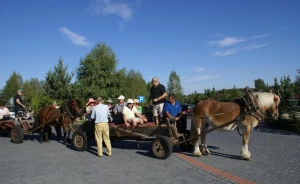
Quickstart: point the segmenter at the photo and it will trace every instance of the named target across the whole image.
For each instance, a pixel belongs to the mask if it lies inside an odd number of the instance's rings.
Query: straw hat
[[[125,97],[122,95],[121,95],[116,99],[120,100],[123,99],[124,101]]]
[[[139,104],[139,100],[138,99],[134,99],[133,101],[134,102],[132,103]]]
[[[108,98],[106,102],[109,103],[113,103],[113,102],[109,97],[109,100]]]
[[[127,101],[127,105],[129,103],[133,103],[133,100],[132,99],[128,99]]]

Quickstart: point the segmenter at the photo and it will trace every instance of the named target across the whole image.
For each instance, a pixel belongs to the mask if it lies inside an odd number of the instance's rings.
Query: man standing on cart
[[[156,125],[158,125],[160,120],[162,119],[163,115],[163,110],[165,99],[165,98],[167,95],[165,86],[159,83],[159,81],[157,77],[153,77],[152,79],[152,83],[153,85],[150,90],[150,95],[148,99],[148,103],[147,106],[149,106],[149,103],[152,98],[153,106],[153,116],[155,117]]]
[[[14,107],[16,115],[20,117],[23,117],[24,114],[23,114],[25,111],[25,107],[22,97],[21,97],[23,93],[23,90],[19,89],[16,96],[14,98]]]

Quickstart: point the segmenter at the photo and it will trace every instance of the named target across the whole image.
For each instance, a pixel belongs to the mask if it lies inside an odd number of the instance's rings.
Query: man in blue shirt
[[[169,100],[164,105],[164,112],[166,117],[166,121],[170,123],[171,124],[176,124],[174,123],[180,119],[181,118],[177,117],[180,113],[184,114],[187,112],[181,112],[181,106],[179,102],[175,100],[175,96],[174,94],[170,94],[168,98]]]
[[[104,141],[107,149],[107,155],[110,156],[112,155],[112,151],[110,139],[109,134],[109,127],[108,122],[109,108],[107,105],[101,104],[103,103],[103,99],[100,97],[97,98],[98,105],[94,106],[91,116],[92,119],[95,119],[95,138],[97,143],[98,153],[99,157],[102,157],[103,152],[102,151],[102,140]]]

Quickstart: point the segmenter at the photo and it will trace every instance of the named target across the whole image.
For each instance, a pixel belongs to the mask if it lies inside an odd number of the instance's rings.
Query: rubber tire
[[[157,137],[153,139],[151,147],[152,148],[152,152],[155,157],[159,159],[166,159],[171,156],[173,149],[173,147],[168,137],[162,136],[157,136]]]
[[[77,151],[86,151],[88,147],[88,138],[85,132],[84,132],[80,130],[75,130],[77,131],[73,132],[71,143],[73,149]]]
[[[14,126],[11,130],[10,135],[12,144],[13,143],[14,143],[18,144],[23,142],[24,138],[24,132],[22,127],[20,126]]]

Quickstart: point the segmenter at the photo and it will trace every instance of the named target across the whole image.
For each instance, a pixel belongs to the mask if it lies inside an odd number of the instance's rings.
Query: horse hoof
[[[253,159],[250,157],[248,158],[243,158],[247,161],[251,161]]]
[[[194,156],[197,157],[202,157],[202,154],[196,153],[194,153]]]

